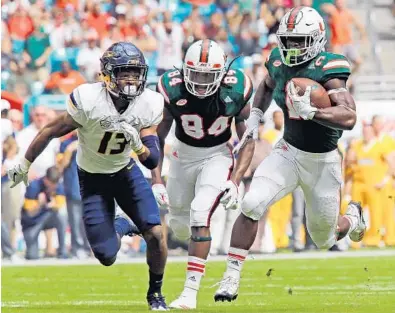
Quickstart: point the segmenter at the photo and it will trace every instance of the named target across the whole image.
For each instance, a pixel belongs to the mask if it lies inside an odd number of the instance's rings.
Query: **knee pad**
[[[115,256],[111,258],[105,258],[101,259],[97,257],[97,258],[102,265],[106,266],[110,266],[115,263],[117,257]]]
[[[93,252],[95,256],[100,262],[102,264],[106,266],[110,266],[111,265],[115,262],[117,254],[119,247],[118,239],[116,235],[113,237],[104,242],[101,242],[91,246]]]
[[[172,216],[170,216],[168,222],[169,227],[171,228],[174,233],[174,234],[179,240],[184,241],[188,240],[190,238],[191,234],[189,223],[189,222],[183,220],[183,219]]]
[[[190,222],[192,227],[210,227],[211,218],[214,213],[221,205],[219,201],[219,196],[220,192],[219,189],[212,187],[214,186],[206,185],[201,187],[191,204]]]
[[[258,221],[266,211],[269,204],[270,199],[269,199],[265,192],[256,190],[251,190],[247,192],[241,204],[242,212],[244,215],[254,220]]]

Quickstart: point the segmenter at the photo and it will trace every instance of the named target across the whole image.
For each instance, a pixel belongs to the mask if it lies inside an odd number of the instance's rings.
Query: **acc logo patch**
[[[177,101],[176,104],[178,106],[184,106],[187,102],[187,100],[185,99],[181,99]]]
[[[283,63],[279,60],[276,60],[273,62],[273,66],[278,67]]]

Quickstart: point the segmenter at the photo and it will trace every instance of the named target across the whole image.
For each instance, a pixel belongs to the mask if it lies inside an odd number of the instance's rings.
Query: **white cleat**
[[[186,310],[196,309],[197,304],[196,301],[196,297],[185,295],[187,294],[182,293],[177,299],[170,303],[169,308],[173,309],[177,309]]]
[[[231,276],[224,276],[224,278],[219,283],[219,287],[216,292],[214,296],[214,300],[217,302],[218,301],[222,301],[222,302],[226,301],[230,302],[236,299],[238,295],[239,285],[239,279],[237,279]]]
[[[358,221],[357,225],[354,230],[349,233],[349,236],[351,240],[355,242],[359,242],[362,240],[366,230],[366,224],[363,215],[361,204],[358,202],[351,201],[348,206],[347,212],[346,212],[345,216],[349,216],[352,218],[357,218]]]

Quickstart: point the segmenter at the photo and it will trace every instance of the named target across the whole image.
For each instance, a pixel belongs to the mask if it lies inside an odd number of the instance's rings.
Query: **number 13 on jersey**
[[[185,114],[181,116],[182,126],[186,134],[196,139],[202,139],[206,135],[203,124],[203,118],[196,114]],[[229,124],[229,117],[221,116],[217,118],[207,130],[207,135],[218,136],[224,132],[228,128]]]

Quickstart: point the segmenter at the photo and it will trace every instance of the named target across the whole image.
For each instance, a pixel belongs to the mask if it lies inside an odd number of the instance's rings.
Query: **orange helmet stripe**
[[[205,39],[204,41],[203,39],[202,46],[200,56],[200,62],[205,63],[209,62],[208,61],[209,53],[210,44],[210,40],[209,39]]]
[[[293,30],[295,26],[296,22],[296,18],[298,14],[302,8],[301,6],[297,6],[299,7],[295,7],[291,10],[290,15],[287,22],[287,29],[289,30]]]

